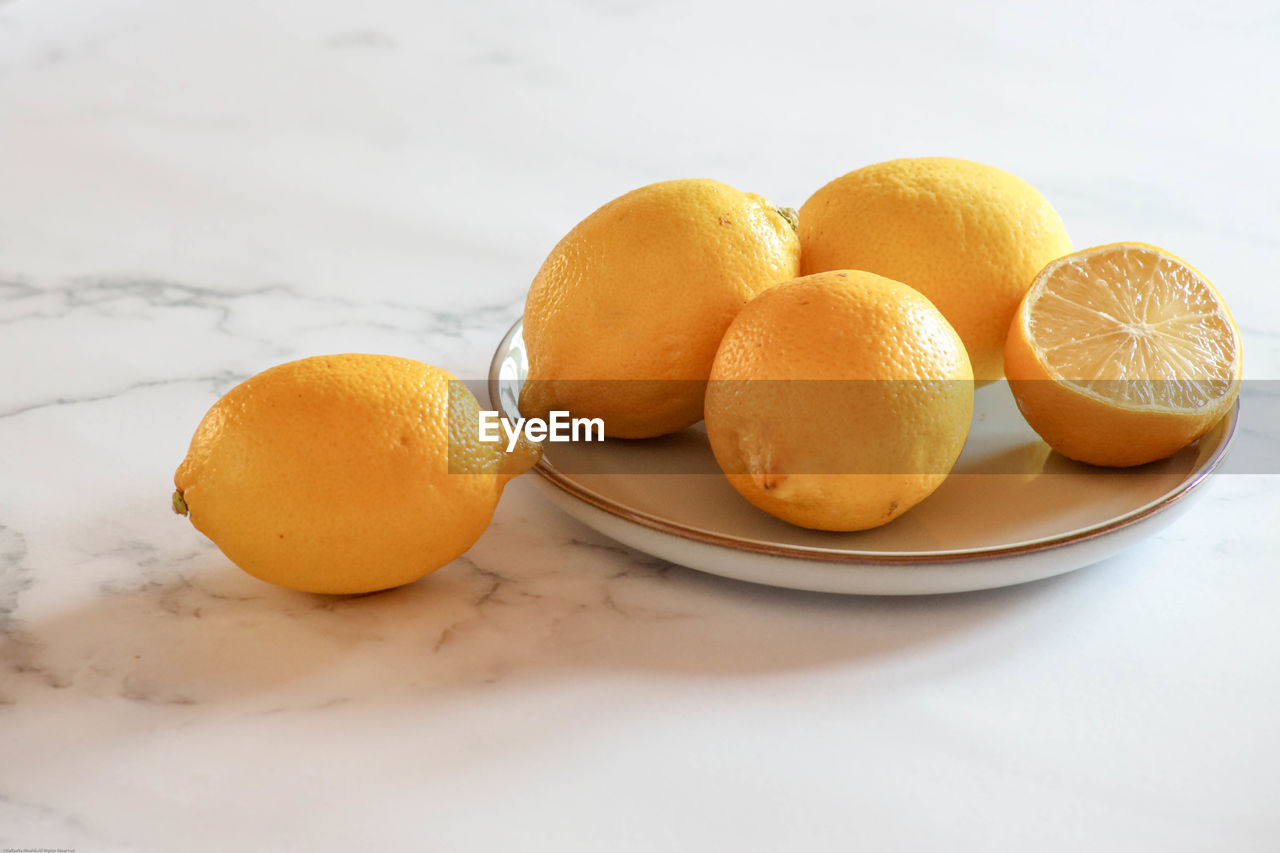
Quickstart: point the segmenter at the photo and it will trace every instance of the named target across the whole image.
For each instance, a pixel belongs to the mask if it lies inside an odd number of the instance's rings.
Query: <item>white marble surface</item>
[[[562,232],[601,202],[652,179],[709,175],[795,205],[830,177],[879,158],[936,152],[993,162],[1029,178],[1057,203],[1079,245],[1138,238],[1177,250],[1216,280],[1242,322],[1250,378],[1280,379],[1275,270],[1279,268],[1280,20],[1269,3],[1065,4],[736,4],[601,2],[500,3],[0,0],[0,845],[96,851],[359,850],[807,850],[1280,850],[1280,583],[1275,476],[1221,475],[1204,503],[1172,530],[1104,564],[1052,581],[987,593],[909,600],[856,599],[752,587],[661,564],[606,541],[545,505],[527,481],[512,484],[487,535],[464,557],[419,584],[377,596],[336,600],[275,590],[243,574],[168,507],[172,473],[203,410],[238,379],[286,358],[331,351],[392,351],[478,377],[543,256]]]

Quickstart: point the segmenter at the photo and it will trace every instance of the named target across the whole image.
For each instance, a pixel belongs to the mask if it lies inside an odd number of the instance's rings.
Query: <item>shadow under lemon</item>
[[[1065,613],[1086,581],[1063,578],[982,593],[897,599],[828,595],[756,586],[679,568],[615,544],[548,507],[529,483],[515,481],[490,530],[466,555],[420,581],[392,590],[360,596],[321,596],[275,588],[238,571],[213,549],[162,579],[104,591],[90,602],[40,619],[17,621],[3,637],[4,693],[10,701],[81,702],[87,697],[119,699],[191,712],[228,707],[259,712],[393,698],[427,702],[440,691],[512,680],[566,679],[621,672],[734,677],[836,666],[858,669],[887,656],[940,655],[959,669],[1000,653],[1010,639],[1043,629],[1037,614],[1048,606]]]

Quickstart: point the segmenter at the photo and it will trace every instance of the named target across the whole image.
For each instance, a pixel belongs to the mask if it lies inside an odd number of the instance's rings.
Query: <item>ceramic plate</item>
[[[1077,464],[1051,451],[1023,421],[1004,382],[977,390],[973,426],[965,448],[951,476],[933,495],[892,523],[870,531],[837,533],[801,529],[769,516],[744,500],[720,473],[701,425],[659,439],[545,444],[545,456],[535,469],[540,488],[553,503],[581,522],[615,540],[668,561],[726,577],[789,588],[856,594],[895,595],[946,593],[1012,585],[1056,575],[1095,563],[1160,530],[1187,510],[1228,448],[1238,416],[1238,406],[1201,441],[1166,460],[1132,469],[1108,470]],[[501,341],[492,363],[487,385],[492,407],[512,417],[527,367],[519,321]]]

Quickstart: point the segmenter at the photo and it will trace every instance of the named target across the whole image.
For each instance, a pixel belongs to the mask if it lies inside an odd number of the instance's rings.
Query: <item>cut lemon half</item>
[[[1130,466],[1165,458],[1200,438],[1224,416],[1238,395],[1241,372],[1240,334],[1220,294],[1204,276],[1176,256],[1146,243],[1122,243],[1087,249],[1052,261],[1039,273],[1015,313],[1005,348],[1005,370],[1018,407],[1032,428],[1055,450],[1070,458],[1095,465]]]

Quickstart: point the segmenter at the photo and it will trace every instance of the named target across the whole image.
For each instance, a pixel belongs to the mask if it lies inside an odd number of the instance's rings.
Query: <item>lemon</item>
[[[1017,405],[1030,425],[1055,451],[1075,460],[1103,466],[1132,466],[1167,457],[1204,435],[1224,416],[1238,395],[1241,372],[1240,334],[1220,294],[1203,275],[1167,251],[1138,242],[1094,247],[1054,261],[1039,274],[1013,317],[1005,357],[1005,368]]]
[[[853,171],[819,189],[801,208],[799,229],[804,274],[844,268],[867,270],[910,285],[928,297],[948,319],[965,343],[976,378],[987,382],[1001,377],[1004,341],[1014,311],[1038,271],[1051,260],[1071,251],[1072,245],[1061,219],[1047,200],[1029,183],[995,167],[960,159],[930,157],[892,160]]]
[[[973,413],[973,377],[967,354],[957,333],[924,295],[901,283],[862,271],[833,271],[800,278],[766,291],[750,302],[730,325],[716,355],[706,399],[706,430],[716,459],[735,489],[754,505],[797,526],[829,530],[859,530],[886,524],[926,498],[944,481],[964,446]]]
[[[382,355],[346,354],[307,358],[273,367],[237,385],[213,405],[194,434],[188,453],[176,472],[174,504],[236,564],[258,578],[290,589],[323,593],[362,593],[403,585],[424,576],[466,551],[488,525],[506,481],[535,464],[539,447],[524,443],[510,454],[479,441],[478,405],[473,395],[447,371],[413,360]]]
[[[553,250],[533,280],[525,305],[523,333],[530,369],[519,401],[522,415],[545,418],[550,410],[566,410],[579,417],[602,418],[606,435],[630,438],[652,437],[676,431],[701,420],[706,380],[722,334],[742,306],[759,291],[798,275],[800,249],[790,210],[780,210],[763,198],[712,180],[674,180],[641,187],[608,203],[573,228]]]

